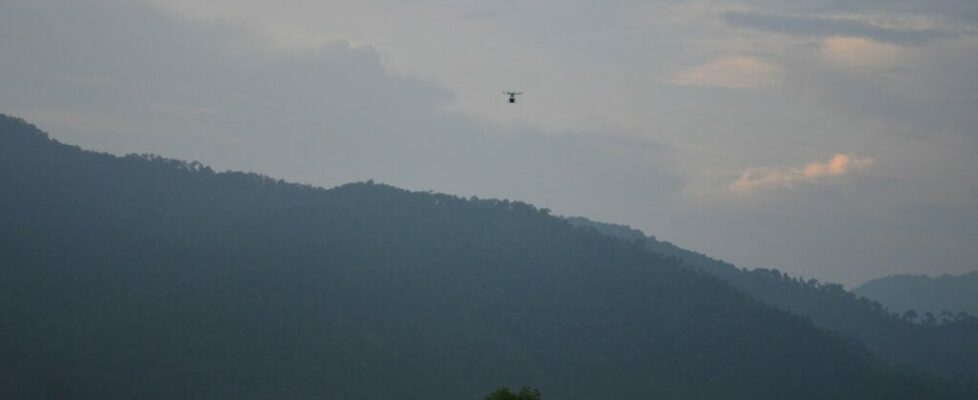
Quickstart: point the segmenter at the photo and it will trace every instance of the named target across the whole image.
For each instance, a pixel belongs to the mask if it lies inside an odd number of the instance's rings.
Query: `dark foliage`
[[[556,399],[919,399],[962,398],[957,387],[891,369],[854,344],[815,329],[809,322],[763,305],[709,275],[682,268],[678,261],[649,252],[645,247],[581,229],[525,203],[409,192],[378,184],[352,184],[328,190],[289,184],[252,174],[215,172],[198,164],[144,156],[113,157],[59,144],[20,120],[0,118],[0,399],[271,399],[275,398],[474,399],[500,384],[526,381]]]
[[[978,380],[978,319],[966,314],[942,315],[940,320],[933,315],[921,317],[918,324],[916,312],[899,315],[892,313],[878,303],[856,295],[844,289],[841,285],[794,278],[775,269],[742,269],[728,263],[710,258],[702,254],[686,250],[626,226],[598,223],[582,218],[568,218],[570,222],[578,226],[593,228],[602,233],[623,239],[640,241],[652,251],[681,259],[684,265],[720,278],[766,304],[809,319],[817,325],[862,343],[879,357],[897,364],[909,366],[951,379],[971,381]]]
[[[527,386],[523,386],[519,391],[514,393],[508,388],[502,387],[488,394],[485,398],[485,400],[541,400],[541,396],[540,392]]]

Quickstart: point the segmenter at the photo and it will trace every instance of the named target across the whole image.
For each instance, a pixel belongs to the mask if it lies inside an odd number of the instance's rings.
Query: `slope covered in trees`
[[[978,319],[967,315],[954,315],[939,323],[919,323],[866,298],[860,297],[844,289],[841,285],[794,278],[774,269],[745,269],[692,251],[686,250],[627,226],[601,223],[578,217],[568,219],[573,225],[592,228],[604,234],[642,243],[652,251],[679,259],[688,267],[702,271],[719,278],[766,304],[809,319],[818,326],[846,337],[858,340],[878,356],[893,363],[909,366],[950,378],[974,381],[978,376]]]
[[[895,275],[872,280],[853,289],[853,293],[879,302],[895,312],[902,313],[913,311],[909,316],[913,316],[925,323],[957,318],[958,313],[964,312],[973,315],[978,315],[978,271],[960,275],[944,275],[937,277],[930,277],[922,275]],[[932,314],[929,318],[926,313]]]
[[[0,116],[0,399],[265,399],[269,398],[474,399],[501,385],[532,385],[554,399],[918,399],[967,398],[965,389],[890,368],[857,345],[821,331],[804,320],[763,305],[709,275],[682,268],[676,260],[648,251],[644,246],[581,229],[530,205],[508,201],[468,199],[361,183],[326,190],[284,183],[252,174],[214,172],[200,165],[146,156],[115,157],[57,143],[23,121]]]

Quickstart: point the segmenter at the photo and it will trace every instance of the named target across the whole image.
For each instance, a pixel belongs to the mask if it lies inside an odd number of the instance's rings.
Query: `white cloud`
[[[730,88],[744,88],[776,84],[783,79],[783,73],[780,67],[752,57],[739,56],[737,57],[725,58],[714,61],[682,71],[668,81],[673,84],[695,86],[712,86]]]
[[[843,66],[858,67],[890,67],[899,65],[906,61],[912,51],[908,48],[892,44],[877,42],[867,38],[837,36],[824,39],[820,44],[819,54],[825,60],[830,63]]]
[[[813,162],[800,167],[758,168],[749,168],[742,172],[738,179],[729,185],[729,191],[736,193],[747,193],[756,190],[771,187],[791,187],[800,183],[814,182],[827,177],[840,176],[865,169],[873,164],[874,160],[868,157],[860,158],[850,154],[838,153],[826,162]]]

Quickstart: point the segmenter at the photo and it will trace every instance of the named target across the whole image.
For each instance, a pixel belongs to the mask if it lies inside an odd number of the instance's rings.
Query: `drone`
[[[522,92],[513,92],[505,91],[503,93],[509,96],[508,102],[512,104],[516,103],[516,96],[521,95],[524,93]]]

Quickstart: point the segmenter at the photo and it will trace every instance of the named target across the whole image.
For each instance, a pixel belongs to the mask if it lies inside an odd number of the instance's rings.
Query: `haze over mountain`
[[[931,277],[923,275],[895,275],[871,280],[853,289],[854,293],[882,303],[890,309],[897,312],[916,311],[922,319],[928,311],[938,319],[946,312],[954,314],[964,312],[974,315],[978,315],[978,271],[960,275],[951,275],[947,274],[936,277]]]
[[[204,165],[144,155],[116,157],[58,143],[25,122],[0,115],[0,313],[3,323],[0,349],[0,397],[26,399],[360,398],[367,399],[475,398],[500,385],[531,384],[553,399],[686,399],[965,399],[973,388],[888,366],[856,343],[818,329],[808,321],[764,305],[714,277],[682,266],[679,260],[654,253],[643,244],[613,238],[550,215],[547,210],[512,201],[468,199],[361,182],[326,190],[239,172],[216,173]]]

